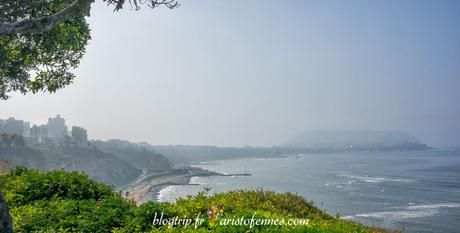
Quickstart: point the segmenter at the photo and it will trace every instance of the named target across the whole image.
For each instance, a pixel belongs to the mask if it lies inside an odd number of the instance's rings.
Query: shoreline
[[[170,183],[160,184],[156,186],[153,186],[143,199],[142,202],[142,203],[146,202],[150,200],[157,202],[162,202],[158,199],[160,198],[160,193],[162,190],[167,188],[171,186],[182,185],[200,185],[198,184],[189,184],[191,178],[192,178],[191,176],[187,183],[186,182],[178,184],[176,183]]]
[[[189,183],[192,177],[226,176],[252,176],[248,173],[236,174],[227,174],[206,170],[201,168],[188,166],[183,168],[173,169],[166,173],[157,174],[153,174],[146,176],[146,178],[130,186],[126,187],[121,191],[123,196],[127,199],[135,201],[138,205],[146,202],[150,200],[158,201],[159,195],[161,190],[167,187],[175,185],[194,185]]]

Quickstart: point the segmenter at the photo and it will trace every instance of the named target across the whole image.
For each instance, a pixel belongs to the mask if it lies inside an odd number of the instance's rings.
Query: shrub
[[[0,177],[1,191],[10,207],[10,211],[13,218],[13,225],[16,232],[155,232],[295,232],[357,232],[387,232],[383,229],[367,227],[361,224],[342,220],[332,217],[316,207],[310,202],[299,196],[289,193],[279,194],[272,192],[259,190],[255,191],[233,191],[209,196],[203,192],[197,195],[178,199],[175,204],[167,203],[148,202],[138,206],[133,202],[124,199],[109,186],[90,179],[83,173],[59,171],[44,172],[18,166],[12,173]],[[310,224],[301,226],[260,226],[252,228],[246,225],[238,226],[225,226],[215,222],[209,221],[206,211],[210,204],[223,204],[225,218],[250,218],[255,214],[256,218],[265,219],[275,218],[279,219],[294,218],[310,219]],[[165,219],[175,217],[195,219],[199,212],[204,219],[204,223],[199,228],[179,226],[172,227],[151,224],[156,212],[159,216],[162,212]]]

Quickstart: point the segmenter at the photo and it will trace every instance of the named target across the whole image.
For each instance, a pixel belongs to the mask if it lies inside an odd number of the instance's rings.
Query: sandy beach
[[[250,174],[224,174],[206,170],[200,168],[192,167],[186,167],[178,169],[173,169],[166,173],[156,174],[152,174],[134,184],[124,188],[122,191],[123,196],[127,199],[135,201],[138,205],[153,199],[156,200],[158,193],[164,188],[168,186],[175,185],[188,185],[191,178],[199,176],[250,176]],[[153,195],[148,195],[150,193]]]

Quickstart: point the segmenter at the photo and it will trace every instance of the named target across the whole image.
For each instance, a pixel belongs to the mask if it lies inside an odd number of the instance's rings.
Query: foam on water
[[[439,204],[426,204],[414,205],[406,207],[407,209],[412,210],[418,210],[431,209],[448,208],[460,208],[460,203],[441,203]]]
[[[395,220],[412,218],[425,217],[431,216],[437,213],[437,211],[435,210],[431,210],[429,211],[393,211],[375,212],[359,214],[347,216],[344,216],[343,219],[347,219],[350,220],[360,218],[375,218],[393,221]]]
[[[368,175],[363,176],[346,174],[339,174],[336,176],[340,177],[344,177],[352,179],[370,183],[390,182],[413,182],[416,180],[406,179],[397,179],[384,177],[380,177],[366,176]]]
[[[405,219],[413,218],[428,217],[436,214],[440,212],[442,208],[460,208],[460,203],[439,203],[437,204],[424,204],[414,205],[402,207],[392,207],[392,209],[399,209],[401,210],[389,211],[374,212],[351,215],[342,217],[344,219],[352,220],[359,218],[369,218],[382,219],[388,221],[395,221]]]

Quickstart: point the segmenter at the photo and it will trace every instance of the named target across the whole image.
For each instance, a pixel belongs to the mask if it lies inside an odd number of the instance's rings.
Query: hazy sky
[[[85,56],[76,72],[77,77],[72,85],[54,94],[24,95],[15,94],[9,101],[0,101],[0,118],[14,117],[44,124],[49,116],[60,114],[66,118],[68,124],[86,127],[91,139],[119,138],[135,141],[145,141],[156,144],[265,145],[279,144],[306,129],[374,129],[407,131],[430,145],[460,145],[460,1],[353,1],[181,0],[182,6],[174,10],[145,8],[138,12],[127,9],[117,13],[97,0],[89,20],[93,35]]]

